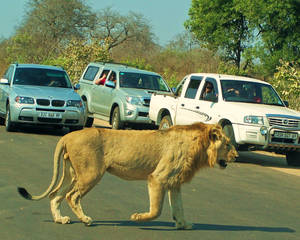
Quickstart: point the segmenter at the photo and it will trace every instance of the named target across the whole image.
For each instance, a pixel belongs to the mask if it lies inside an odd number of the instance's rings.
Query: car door
[[[117,88],[117,75],[115,71],[111,70],[110,69],[109,75],[108,73],[107,79],[104,85],[102,86],[100,86],[99,92],[101,101],[98,101],[97,112],[98,113],[107,117],[109,117],[112,103],[114,94]],[[110,87],[105,84],[108,82],[114,82],[115,86],[115,88]]]
[[[91,88],[91,99],[94,113],[103,115],[104,113],[103,106],[105,103],[106,99],[105,95],[106,89],[105,84],[103,85],[99,84],[95,84],[95,82],[102,74],[104,72],[108,74],[112,71],[111,70],[107,68],[103,69],[101,69],[95,77],[93,82],[93,86]],[[106,81],[108,80],[108,76],[107,78]]]
[[[192,123],[201,121],[201,117],[198,112],[199,108],[197,97],[199,94],[199,89],[203,76],[190,76],[189,82],[188,80],[187,82],[187,86],[185,92],[182,92],[181,96],[179,97],[176,112],[174,123],[174,124],[179,125],[192,124]]]
[[[12,64],[6,71],[2,78],[5,79],[7,79],[9,84],[0,84],[0,112],[4,114],[5,114],[6,110],[6,100],[9,94],[9,91],[10,85],[12,81],[14,69],[14,67]]]
[[[219,120],[217,118],[217,114],[216,110],[218,105],[219,92],[217,83],[216,79],[210,77],[206,77],[200,89],[200,94],[198,102],[199,102],[199,112],[203,117],[203,122],[208,123],[215,123]],[[207,86],[212,86],[212,88],[211,95],[207,98],[205,98],[205,93]]]

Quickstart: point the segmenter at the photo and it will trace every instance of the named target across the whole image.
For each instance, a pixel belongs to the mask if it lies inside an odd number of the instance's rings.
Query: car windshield
[[[56,87],[67,88],[71,88],[72,86],[69,79],[67,74],[63,71],[47,69],[37,68],[17,68],[15,74],[13,82],[13,84],[18,85],[26,85],[41,86]]]
[[[170,91],[168,87],[164,81],[161,77],[157,75],[145,74],[129,72],[120,72],[119,78],[120,82],[120,87],[127,88],[132,88],[145,89],[159,91],[165,91],[169,92]]]
[[[262,104],[271,105],[284,106],[284,104],[276,92],[271,85],[255,82],[248,81],[230,80],[221,80],[222,93],[224,101],[237,102],[242,102]]]

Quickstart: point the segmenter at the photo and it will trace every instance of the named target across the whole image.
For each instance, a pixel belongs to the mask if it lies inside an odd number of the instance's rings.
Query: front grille
[[[52,100],[52,106],[59,107],[60,107],[64,106],[65,102],[66,101],[60,100]]]
[[[40,105],[45,106],[49,106],[50,104],[50,100],[48,99],[37,99],[37,104]]]
[[[138,116],[144,117],[148,117],[148,112],[138,112]]]
[[[38,118],[38,121],[46,123],[59,123],[63,120],[61,119],[46,118]]]
[[[150,98],[144,98],[144,102],[143,105],[145,106],[149,106],[150,104]]]
[[[272,126],[276,126],[292,128],[296,128],[300,126],[300,120],[296,119],[289,118],[277,117],[268,117],[269,125]]]
[[[65,105],[65,101],[61,100],[52,100],[51,103],[52,106],[57,107],[63,107]],[[43,106],[49,106],[50,104],[50,100],[48,99],[37,99],[37,104]]]

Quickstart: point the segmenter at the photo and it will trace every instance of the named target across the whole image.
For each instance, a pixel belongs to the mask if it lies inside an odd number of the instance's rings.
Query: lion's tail
[[[26,189],[21,187],[18,187],[18,191],[20,195],[29,200],[40,200],[48,196],[56,184],[58,179],[59,173],[60,162],[61,156],[64,151],[65,147],[64,146],[63,137],[58,143],[55,150],[54,157],[53,173],[52,180],[48,188],[45,192],[40,195],[36,196],[33,196],[29,193],[28,193]]]

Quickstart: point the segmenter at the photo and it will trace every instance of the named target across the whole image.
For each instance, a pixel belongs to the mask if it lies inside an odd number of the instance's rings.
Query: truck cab
[[[286,154],[288,165],[300,165],[300,113],[287,107],[287,103],[282,100],[271,85],[263,81],[255,79],[238,76],[203,73],[194,73],[188,75],[179,83],[173,96],[154,94],[151,99],[149,115],[151,120],[155,122],[161,129],[169,127],[173,125],[183,125],[201,121],[205,123],[218,124],[222,126],[224,131],[238,150],[249,150],[262,149],[262,150]]]

